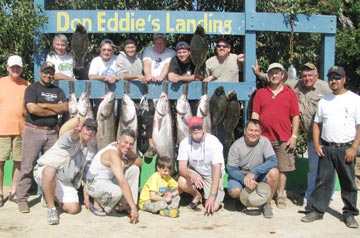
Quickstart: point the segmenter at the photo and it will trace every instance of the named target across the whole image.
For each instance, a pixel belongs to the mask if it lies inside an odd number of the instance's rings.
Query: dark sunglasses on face
[[[194,131],[195,130],[202,130],[203,128],[203,126],[199,125],[198,126],[194,126],[190,127],[190,130]]]
[[[333,75],[329,77],[328,78],[329,81],[335,80],[338,81],[336,80],[341,80],[342,78],[342,76],[334,75]]]
[[[227,44],[220,44],[215,47],[219,48],[227,48],[230,46]]]
[[[94,128],[89,126],[85,126],[85,129],[88,131],[92,131],[90,132],[95,133],[98,131]]]
[[[42,73],[46,75],[49,75],[54,76],[55,74],[55,72],[53,71],[43,70]]]

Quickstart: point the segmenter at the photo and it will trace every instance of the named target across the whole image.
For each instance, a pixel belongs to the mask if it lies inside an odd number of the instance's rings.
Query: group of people
[[[223,147],[218,138],[204,131],[202,118],[194,116],[188,122],[190,135],[180,142],[177,158],[162,157],[157,159],[156,171],[145,184],[141,192],[138,205],[138,188],[141,159],[131,152],[135,139],[135,133],[129,129],[123,129],[116,141],[97,152],[88,143],[97,133],[97,122],[93,119],[79,119],[73,129],[65,133],[58,139],[57,116],[69,110],[64,91],[50,83],[55,79],[75,79],[66,72],[73,63],[65,49],[68,43],[66,37],[60,34],[54,38],[53,46],[55,53],[49,55],[40,68],[40,80],[32,84],[21,78],[23,68],[21,57],[12,55],[7,62],[8,76],[1,78],[0,115],[4,122],[0,128],[1,149],[0,172],[0,207],[3,203],[3,168],[11,150],[14,163],[14,173],[9,200],[17,202],[20,213],[31,212],[27,200],[33,176],[42,189],[48,209],[47,218],[48,224],[59,224],[59,218],[55,203],[68,213],[75,214],[81,211],[77,190],[83,184],[85,206],[98,216],[104,216],[115,210],[129,215],[131,223],[137,223],[139,218],[138,208],[165,216],[178,217],[179,193],[185,192],[193,196],[188,208],[196,210],[204,200],[205,214],[211,214],[221,209],[225,194],[223,182],[226,167],[228,174],[228,192],[231,198],[239,199],[244,206],[260,207],[265,218],[273,217],[271,202],[274,198],[278,208],[286,209],[286,173],[295,170],[295,162],[293,154],[300,126],[307,132],[309,159],[308,187],[305,198],[305,208],[306,216],[302,218],[303,223],[321,219],[329,204],[334,183],[334,171],[338,172],[342,193],[344,222],[348,227],[355,228],[359,226],[354,218],[359,212],[356,206],[357,196],[354,167],[355,159],[360,140],[358,129],[360,118],[359,96],[345,89],[346,76],[343,67],[333,66],[327,71],[328,84],[318,79],[318,72],[315,64],[307,63],[301,67],[301,80],[285,80],[285,69],[279,62],[269,65],[266,75],[261,74],[256,65],[253,70],[257,76],[268,81],[268,86],[259,90],[255,94],[251,117],[245,126],[244,135],[231,145],[226,165],[223,154]],[[92,60],[89,71],[89,80],[103,80],[113,84],[118,80],[140,80],[144,82],[159,82],[166,79],[172,82],[200,80],[226,82],[238,82],[244,56],[232,54],[230,45],[223,37],[217,40],[216,55],[205,62],[206,78],[194,74],[195,67],[190,59],[190,45],[183,41],[178,42],[174,51],[166,47],[166,35],[158,33],[153,36],[153,45],[146,48],[142,56],[137,51],[137,44],[132,38],[124,41],[124,49],[116,58],[113,54],[115,45],[110,39],[104,39],[99,46],[100,55]],[[172,177],[175,159],[177,160],[179,177],[177,181]],[[149,137],[148,158],[154,155],[154,144]],[[152,128],[152,120],[148,119],[148,128]],[[39,153],[43,154],[38,160]]]

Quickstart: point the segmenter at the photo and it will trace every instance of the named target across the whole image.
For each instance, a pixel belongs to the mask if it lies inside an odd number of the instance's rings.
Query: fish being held
[[[71,45],[72,52],[75,60],[75,68],[78,69],[84,69],[85,58],[87,53],[89,44],[89,40],[85,27],[79,23],[78,23],[76,27],[76,29],[72,36]]]
[[[115,117],[114,112],[115,94],[112,92],[107,92],[104,96],[98,108],[97,115],[96,119],[98,124],[98,130],[96,135],[97,145],[98,150],[100,150],[109,144],[115,141]]]
[[[137,110],[135,104],[131,98],[126,94],[124,94],[122,99],[121,102],[121,106],[120,119],[119,119],[117,135],[119,135],[122,129],[127,128],[133,129],[137,137],[138,131],[138,119]],[[136,153],[137,151],[137,143],[136,139],[133,148],[133,152]]]
[[[172,124],[172,120],[169,100],[167,94],[163,92],[160,96],[159,100],[157,101],[153,123],[153,129],[152,136],[155,146],[156,150],[160,157],[165,156],[169,157],[170,159],[175,160],[174,155],[175,157],[174,150],[175,146],[174,141],[174,136]]]
[[[201,69],[205,62],[207,58],[208,46],[206,38],[205,29],[200,25],[198,25],[195,31],[190,44],[190,52],[191,52],[190,56],[191,60],[195,66],[195,75],[199,75],[203,77],[205,76],[205,73]]]
[[[189,128],[187,123],[188,121],[192,116],[191,108],[187,98],[186,94],[182,94],[178,100],[177,99],[176,108],[177,113],[176,115],[177,135],[177,143],[179,143],[185,138],[189,135]]]

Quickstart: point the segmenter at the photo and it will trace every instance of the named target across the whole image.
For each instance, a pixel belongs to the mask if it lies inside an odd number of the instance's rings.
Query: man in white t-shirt
[[[357,205],[357,190],[355,180],[355,160],[359,146],[360,140],[360,133],[359,129],[360,119],[360,97],[344,87],[346,81],[345,70],[339,66],[333,66],[327,71],[328,83],[332,93],[325,96],[319,101],[313,124],[313,137],[315,152],[319,157],[316,185],[311,197],[311,212],[300,220],[304,222],[311,222],[322,219],[325,212],[329,205],[334,184],[333,176],[336,169],[341,187],[341,196],[344,206],[342,209],[344,223],[350,228],[358,228],[359,226],[354,217],[360,214]]]
[[[72,80],[76,79],[73,72],[74,64],[73,56],[69,53],[67,51],[68,41],[67,37],[63,34],[57,34],[54,38],[52,43],[53,49],[46,57],[46,61],[49,62],[53,63],[55,66],[55,72],[54,79],[57,80]]]
[[[205,205],[205,214],[212,214],[220,209],[225,195],[223,187],[223,177],[225,170],[223,152],[223,147],[219,140],[214,136],[204,132],[203,124],[203,120],[201,117],[193,116],[188,121],[190,135],[181,141],[177,157],[180,176],[178,180],[179,186],[181,190],[193,196],[193,200],[188,207],[195,210],[202,201],[202,195],[197,189],[204,189],[204,196],[206,200]]]
[[[99,80],[106,81],[110,83],[115,83],[118,79],[119,78],[117,74],[116,73],[116,57],[117,56],[113,55],[114,49],[116,47],[112,40],[108,39],[104,39],[100,44],[99,51],[100,51],[100,55],[94,58],[91,62],[89,70],[88,76],[90,80]]]

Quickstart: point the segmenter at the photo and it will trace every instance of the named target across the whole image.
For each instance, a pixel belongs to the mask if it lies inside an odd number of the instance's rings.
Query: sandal
[[[16,204],[16,194],[15,193],[11,193],[11,191],[8,197],[8,200],[12,202],[15,202]]]
[[[100,208],[95,207],[93,203],[90,203],[89,206],[90,210],[94,215],[99,216],[106,216],[106,212],[100,207]]]
[[[198,207],[199,204],[200,206],[201,202],[200,200],[196,202],[191,202],[187,207],[190,209],[198,211],[199,210],[201,209],[199,208]]]
[[[277,208],[281,209],[285,209],[286,208],[286,204],[285,197],[280,196],[280,197],[277,198],[276,202]]]

